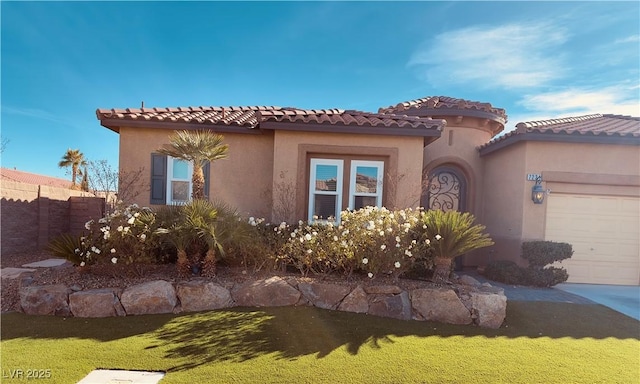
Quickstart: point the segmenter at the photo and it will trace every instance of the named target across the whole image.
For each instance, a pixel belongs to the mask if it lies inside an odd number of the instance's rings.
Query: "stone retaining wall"
[[[258,307],[281,306],[313,306],[326,309],[345,311],[406,320],[425,320],[453,324],[472,324],[489,328],[499,328],[506,317],[506,297],[502,289],[480,284],[476,281],[443,287],[423,288],[406,291],[395,285],[353,286],[315,282],[299,282],[294,278],[274,276],[270,278],[225,287],[206,280],[197,279],[175,284],[162,280],[155,280],[123,289],[117,288],[74,291],[63,285],[29,286],[20,289],[20,301],[22,310],[27,314],[87,317],[100,317],[202,311],[240,306]]]

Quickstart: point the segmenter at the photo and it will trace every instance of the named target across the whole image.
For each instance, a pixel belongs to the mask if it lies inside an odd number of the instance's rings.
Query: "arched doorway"
[[[421,200],[422,206],[426,209],[437,209],[445,211],[453,210],[463,212],[467,211],[467,180],[460,169],[451,165],[443,165],[435,168],[426,175],[425,187]],[[461,270],[464,256],[455,258],[454,265],[454,270]]]
[[[443,165],[435,168],[427,175],[425,189],[422,196],[421,205],[427,209],[439,209],[445,211],[453,210],[465,212],[467,208],[467,200],[466,196],[467,182],[463,174],[458,168],[448,165]]]

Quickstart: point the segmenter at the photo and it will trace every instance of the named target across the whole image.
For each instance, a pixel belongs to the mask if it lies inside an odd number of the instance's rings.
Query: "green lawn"
[[[36,382],[74,384],[95,368],[168,371],[161,384],[180,383],[545,383],[640,383],[640,322],[598,305],[585,305],[527,302],[509,302],[506,322],[498,331],[469,326],[453,326],[429,322],[403,321],[305,307],[255,309],[241,308],[182,315],[133,316],[121,318],[89,319],[27,316],[15,313],[1,315],[1,357],[3,376],[9,376],[14,369],[50,369],[52,378]],[[5,377],[2,382],[19,382]]]

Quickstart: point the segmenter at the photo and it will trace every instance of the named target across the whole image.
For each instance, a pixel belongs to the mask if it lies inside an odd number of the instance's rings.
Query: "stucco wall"
[[[468,260],[467,265],[481,265],[490,260],[509,259],[524,265],[524,261],[520,257],[521,241],[544,239],[546,212],[546,202],[542,204],[534,204],[531,199],[531,190],[535,182],[526,180],[526,174],[541,174],[543,179],[542,187],[553,193],[596,194],[609,195],[640,196],[640,148],[632,145],[621,145],[525,141],[514,144],[484,156],[484,206],[480,220],[497,244],[487,250],[488,259]]]
[[[459,168],[466,175],[467,183],[466,210],[477,216],[482,212],[483,170],[483,163],[476,148],[490,140],[491,134],[487,129],[481,126],[482,121],[474,118],[464,118],[459,121],[455,118],[449,117],[441,137],[424,149],[424,171],[426,175],[439,165],[451,164]]]
[[[272,159],[273,143],[273,136],[271,132],[266,132],[262,134],[245,134],[227,133],[223,134],[225,143],[229,145],[228,158],[212,162],[210,174],[210,195],[212,200],[221,200],[237,209],[240,214],[262,216],[270,213],[271,190],[273,175],[273,163]],[[151,161],[150,154],[169,142],[169,137],[174,131],[165,129],[133,128],[121,127],[120,132],[120,155],[119,159],[121,171],[129,171],[134,172],[141,167],[145,168],[138,186],[141,190],[133,202],[143,206],[150,206],[150,167]]]
[[[423,137],[401,137],[328,133],[296,132],[280,130],[275,132],[273,173],[276,177],[273,183],[285,183],[296,186],[292,204],[296,207],[294,215],[296,219],[306,219],[308,185],[307,154],[320,157],[324,155],[335,156],[347,155],[362,158],[375,156],[386,159],[385,172],[385,196],[383,195],[384,205],[390,207],[418,207],[421,184]]]

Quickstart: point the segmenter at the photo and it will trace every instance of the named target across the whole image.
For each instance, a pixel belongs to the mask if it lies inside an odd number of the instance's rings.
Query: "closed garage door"
[[[559,194],[552,194],[548,196],[545,232],[545,240],[571,243],[574,251],[572,258],[562,262],[561,266],[567,269],[569,276],[568,282],[601,284],[640,285],[640,198],[630,197]]]

